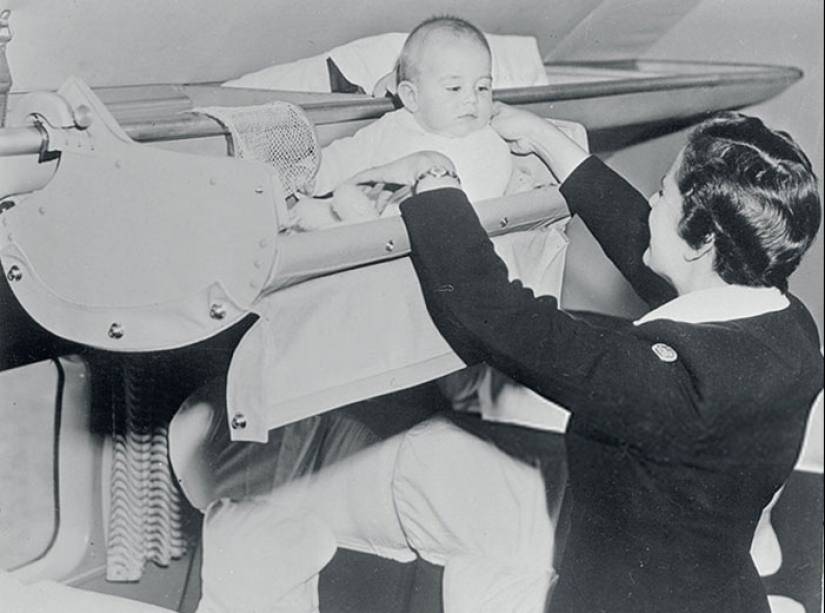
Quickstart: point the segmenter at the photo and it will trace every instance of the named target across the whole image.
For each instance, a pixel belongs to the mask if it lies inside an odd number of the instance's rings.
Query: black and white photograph
[[[0,613],[823,613],[825,501],[823,176],[825,172],[825,3],[821,0],[302,0],[0,0]]]

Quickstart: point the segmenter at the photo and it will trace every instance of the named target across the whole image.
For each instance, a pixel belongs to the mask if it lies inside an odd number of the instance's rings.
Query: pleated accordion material
[[[183,556],[188,549],[182,519],[183,501],[181,493],[174,482],[168,458],[167,421],[164,417],[169,414],[171,397],[165,385],[158,385],[157,377],[153,377],[153,365],[145,360],[125,358],[122,362],[122,389],[113,390],[115,402],[110,514],[107,543],[107,579],[111,581],[134,581],[141,578],[146,562],[153,562],[165,567],[173,559]]]

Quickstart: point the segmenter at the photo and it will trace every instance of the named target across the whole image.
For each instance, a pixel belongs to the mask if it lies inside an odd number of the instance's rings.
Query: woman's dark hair
[[[813,241],[820,223],[821,207],[816,177],[806,155],[787,133],[768,129],[761,120],[740,113],[726,112],[715,115],[701,124],[690,134],[676,178],[684,203],[679,233],[694,249],[713,239],[715,251],[715,270],[726,283],[750,286],[767,286],[787,290],[787,280]]]

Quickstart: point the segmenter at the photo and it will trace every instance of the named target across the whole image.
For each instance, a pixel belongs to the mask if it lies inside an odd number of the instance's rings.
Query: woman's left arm
[[[411,257],[433,322],[454,351],[468,364],[485,362],[524,385],[572,410],[597,410],[601,404],[612,406],[624,396],[626,406],[650,409],[652,397],[667,400],[665,388],[671,387],[671,382],[661,379],[672,375],[656,369],[658,361],[647,343],[632,333],[593,326],[573,318],[560,310],[556,298],[549,296],[536,297],[518,281],[509,282],[507,267],[497,255],[472,206],[454,178],[441,172],[427,172],[432,167],[452,169],[450,161],[439,153],[415,154],[356,176],[353,181],[380,181],[388,183],[415,184],[416,195],[401,203],[401,211],[410,239]],[[644,383],[638,380],[639,369],[647,374]]]
[[[462,192],[455,189],[439,189],[417,195],[401,204],[401,209],[410,239],[412,259],[432,320],[453,349],[467,364],[485,362],[541,394],[563,403],[580,396],[615,395],[621,387],[630,388],[626,362],[619,362],[617,367],[600,370],[600,363],[614,361],[611,357],[641,351],[640,343],[630,335],[618,335],[576,320],[559,310],[557,300],[550,296],[537,297],[517,281],[509,282],[507,267],[498,257],[474,210]]]

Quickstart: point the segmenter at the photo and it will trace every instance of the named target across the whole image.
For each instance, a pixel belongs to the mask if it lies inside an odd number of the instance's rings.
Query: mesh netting
[[[308,185],[316,173],[320,162],[320,149],[313,125],[298,106],[285,102],[277,101],[263,105],[240,107],[210,107],[195,110],[213,117],[226,127],[232,138],[235,156],[267,163],[276,168],[286,195],[291,195]]]

